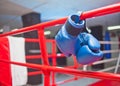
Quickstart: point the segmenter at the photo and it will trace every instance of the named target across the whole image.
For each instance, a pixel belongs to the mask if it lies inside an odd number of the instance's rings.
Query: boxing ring
[[[62,58],[60,57],[65,56],[61,53],[62,54],[57,54],[56,51],[56,44],[55,40],[46,39],[44,35],[44,29],[46,29],[48,27],[54,26],[58,24],[64,24],[67,18],[67,17],[59,19],[38,24],[28,27],[22,28],[18,30],[9,32],[2,34],[0,34],[0,37],[4,37],[14,35],[20,34],[31,31],[36,30],[37,30],[38,34],[38,39],[31,39],[25,38],[25,41],[28,42],[38,42],[40,46],[41,54],[39,55],[30,56],[26,56],[26,59],[32,59],[41,58],[43,63],[41,65],[30,63],[25,63],[10,61],[2,59],[0,59],[0,62],[3,62],[7,64],[11,64],[23,66],[30,68],[40,70],[37,72],[29,72],[28,75],[30,76],[38,74],[43,74],[44,76],[44,86],[55,86],[68,82],[80,79],[82,75],[82,77],[87,77],[101,79],[102,79],[104,84],[106,82],[113,83],[108,86],[116,86],[116,83],[119,84],[120,84],[120,74],[116,74],[117,70],[118,70],[119,64],[120,54],[118,58],[102,60],[89,65],[82,65],[78,64],[74,56],[73,55],[73,59],[74,65],[72,66],[62,67],[58,67],[56,61],[57,58]],[[114,13],[120,12],[120,3],[116,3],[118,4],[115,4],[107,6],[93,10],[84,12],[82,13],[80,18],[83,19],[91,18],[94,17],[101,16]],[[107,62],[115,61],[118,60],[116,66],[115,66],[116,68],[115,73],[109,73],[103,72],[106,70],[96,71],[88,71],[87,68],[88,66],[102,63]],[[61,82],[56,82],[55,75],[56,73],[60,73],[65,74],[74,75],[74,77],[67,80],[65,80]],[[48,42],[50,42],[52,45],[52,54],[48,54],[46,44]],[[107,51],[103,51],[103,53],[109,53],[120,52],[120,50],[111,50]],[[100,41],[101,44],[118,44],[120,43],[112,42],[106,42]],[[52,56],[52,67],[50,64],[48,60],[48,58],[51,58]],[[97,86],[102,86],[102,82],[101,83],[97,83],[96,82]],[[78,70],[79,67],[83,67],[83,70]],[[3,86],[7,86],[9,85],[5,85],[5,82]],[[95,86],[93,85],[95,84],[91,85],[89,86]],[[110,69],[105,69],[108,70]],[[113,84],[114,82],[115,84]],[[11,86],[10,84],[9,86]]]

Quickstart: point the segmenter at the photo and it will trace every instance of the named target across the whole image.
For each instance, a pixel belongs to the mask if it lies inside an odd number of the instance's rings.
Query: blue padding
[[[107,32],[106,30],[105,35],[104,41],[110,41],[110,35],[108,31]],[[111,50],[111,44],[104,44],[104,50]],[[103,55],[106,57],[104,58],[111,58],[111,53],[107,53]]]

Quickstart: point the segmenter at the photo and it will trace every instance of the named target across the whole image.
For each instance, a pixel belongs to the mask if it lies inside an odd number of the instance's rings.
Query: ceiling
[[[0,28],[1,28],[6,25],[10,26],[10,28],[18,28],[22,27],[21,16],[27,13],[32,12],[36,12],[41,13],[41,20],[43,21],[57,19],[62,17],[67,16],[72,13],[79,11],[86,11],[101,7],[105,6],[119,2],[120,2],[120,0],[0,0]],[[119,14],[116,14],[118,18],[119,17],[120,17],[120,16],[117,15]],[[120,20],[120,18],[118,19]]]

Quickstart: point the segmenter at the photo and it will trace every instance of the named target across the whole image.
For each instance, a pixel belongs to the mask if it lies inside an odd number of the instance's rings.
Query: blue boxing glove
[[[75,49],[76,53],[76,56],[78,63],[83,64],[89,64],[96,61],[101,59],[103,56],[103,54],[101,50],[100,49],[100,44],[98,40],[90,34],[88,33],[84,33],[86,32],[79,34],[76,42],[76,47],[75,45],[76,49],[75,47],[76,51]]]
[[[71,56],[72,54],[76,56],[78,63],[83,64],[88,64],[98,60],[102,58],[103,54],[100,50],[100,45],[97,39],[92,36],[92,35],[87,33],[83,33],[83,29],[85,28],[85,22],[84,20],[80,20],[80,14],[74,14],[69,16],[66,22],[62,27],[55,37],[58,48],[67,56]]]
[[[67,56],[71,56],[73,53],[75,56],[75,45],[77,37],[77,35],[81,32],[82,32],[83,29],[85,25],[85,21],[84,20],[80,20],[80,14],[73,14],[69,16],[66,22],[62,27],[55,37],[56,41],[58,47],[61,51],[63,53]]]

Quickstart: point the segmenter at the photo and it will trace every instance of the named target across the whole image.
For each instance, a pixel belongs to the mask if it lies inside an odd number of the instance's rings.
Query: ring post
[[[38,36],[40,41],[39,42],[40,47],[41,51],[42,59],[44,65],[49,66],[48,56],[47,52],[46,43],[44,35],[44,29],[41,29],[41,27],[38,31]],[[44,86],[50,86],[50,72],[49,69],[48,71],[46,67],[44,71],[43,70],[44,76]]]

